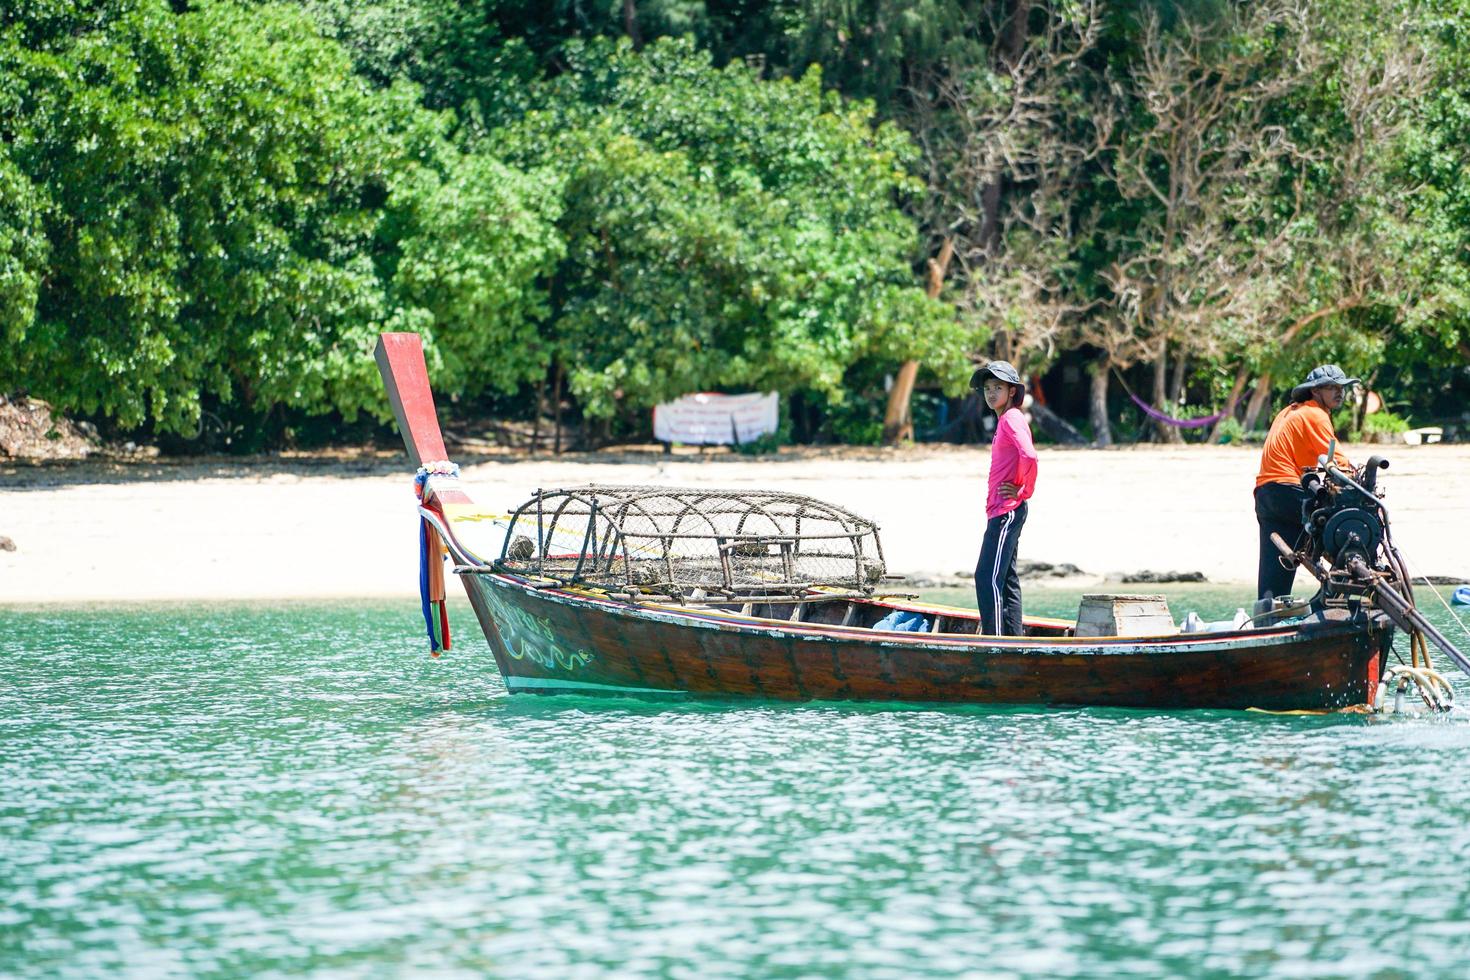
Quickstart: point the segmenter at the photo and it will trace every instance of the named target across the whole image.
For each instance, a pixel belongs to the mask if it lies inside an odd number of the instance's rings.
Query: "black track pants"
[[[1023,501],[1016,510],[990,519],[987,523],[980,554],[975,573],[975,581],[982,634],[1019,636],[1023,634],[1021,589],[1016,569],[1017,543],[1027,516],[1028,505]]]
[[[1281,554],[1269,538],[1274,531],[1289,545],[1296,546],[1302,533],[1302,506],[1306,499],[1306,493],[1298,487],[1279,483],[1267,483],[1255,489],[1255,507],[1259,528],[1259,552],[1257,597],[1290,595],[1295,575],[1295,567],[1284,569]]]

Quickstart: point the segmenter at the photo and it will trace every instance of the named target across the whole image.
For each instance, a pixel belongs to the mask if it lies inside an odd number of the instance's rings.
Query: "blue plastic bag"
[[[920,613],[901,610],[894,610],[874,624],[871,629],[912,632],[928,632],[930,628],[930,621]]]

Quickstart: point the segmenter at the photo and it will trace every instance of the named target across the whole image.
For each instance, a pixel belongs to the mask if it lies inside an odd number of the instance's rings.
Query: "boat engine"
[[[1393,543],[1388,511],[1376,482],[1378,471],[1389,467],[1387,461],[1375,455],[1358,471],[1347,473],[1333,463],[1333,446],[1319,461],[1319,467],[1303,475],[1301,485],[1306,494],[1302,515],[1303,531],[1294,548],[1273,533],[1272,539],[1285,558],[1297,563],[1320,581],[1321,589],[1311,604],[1316,609],[1345,608],[1362,615],[1385,618],[1409,637],[1411,663],[1388,669],[1373,702],[1381,709],[1389,685],[1398,685],[1396,703],[1410,684],[1417,686],[1427,705],[1436,710],[1446,710],[1453,698],[1452,688],[1431,666],[1427,643],[1437,647],[1469,676],[1470,660],[1415,608],[1413,589],[1403,558]]]
[[[1347,570],[1349,563],[1356,559],[1381,572],[1391,572],[1385,551],[1387,518],[1376,484],[1377,471],[1388,467],[1388,461],[1373,455],[1362,469],[1350,476],[1330,464],[1302,476],[1302,488],[1308,494],[1303,506],[1303,523],[1308,553],[1314,561],[1324,560],[1331,570]]]

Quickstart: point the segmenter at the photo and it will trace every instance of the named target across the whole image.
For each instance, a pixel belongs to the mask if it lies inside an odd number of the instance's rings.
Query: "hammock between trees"
[[[1179,428],[1190,429],[1202,428],[1213,424],[1226,415],[1224,411],[1205,416],[1188,419],[1181,419],[1170,416],[1145,402],[1134,393],[1120,375],[1114,370],[1114,375],[1130,398],[1148,418],[1163,424]]]
[[[1188,419],[1180,419],[1172,417],[1154,408],[1132,393],[1128,392],[1130,399],[1150,418],[1161,423],[1180,428],[1193,429],[1208,426],[1223,418],[1226,413],[1220,412],[1207,416]]]

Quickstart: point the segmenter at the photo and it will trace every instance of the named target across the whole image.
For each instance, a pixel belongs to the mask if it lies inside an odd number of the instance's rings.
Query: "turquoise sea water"
[[[416,604],[359,604],[0,609],[0,976],[334,975],[665,976],[1466,976],[1470,963],[1470,727],[1463,714],[1438,721],[1282,716],[1249,713],[676,703],[507,696],[465,605],[453,610],[461,648],[436,663],[424,653]],[[1229,614],[1239,597],[1210,590],[1174,591],[1174,613]],[[1035,612],[1069,612],[1077,594],[1029,591]],[[1463,637],[1436,602],[1430,614]]]

